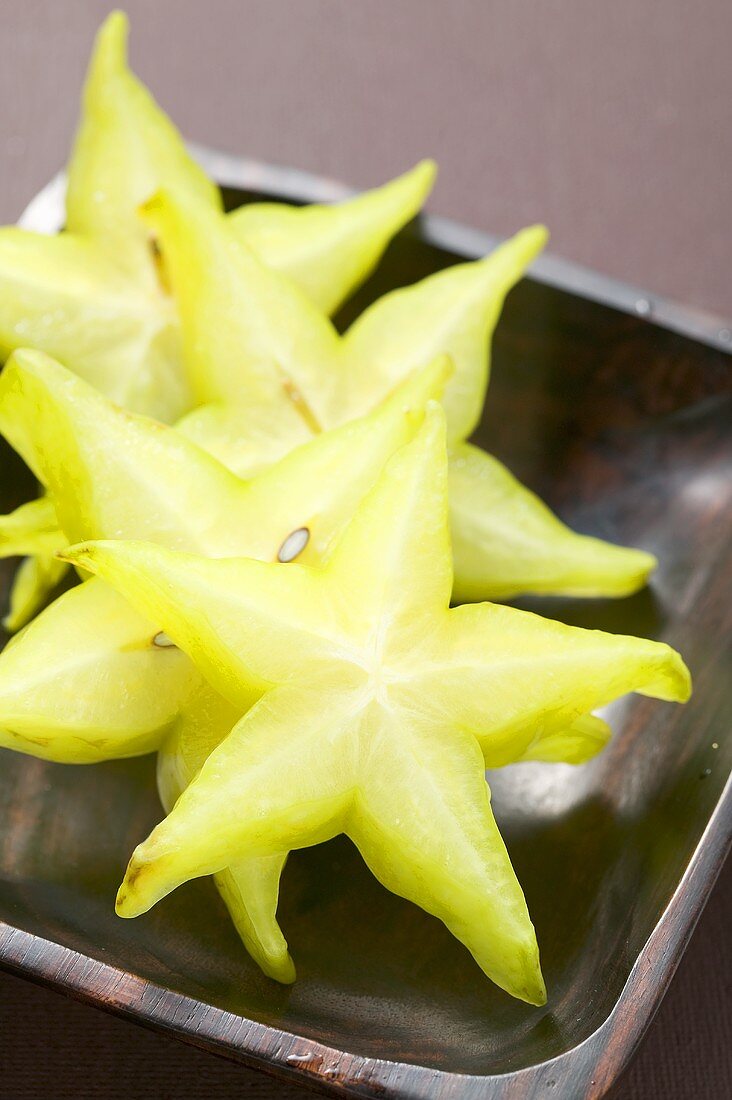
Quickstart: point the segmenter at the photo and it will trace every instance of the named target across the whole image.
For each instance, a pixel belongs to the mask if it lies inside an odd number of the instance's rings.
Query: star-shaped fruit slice
[[[0,343],[6,354],[18,347],[33,347],[52,355],[122,405],[169,422],[192,405],[180,360],[176,313],[160,276],[159,259],[148,229],[138,216],[138,207],[160,187],[173,186],[201,209],[221,210],[220,193],[186,151],[178,132],[126,65],[127,17],[113,12],[100,30],[85,86],[82,117],[68,171],[66,231],[53,237],[9,227],[0,232]],[[332,207],[295,208],[266,204],[252,204],[231,219],[232,236],[247,242],[263,259],[309,286],[326,282],[328,303],[314,295],[322,309],[341,302],[370,271],[393,234],[418,212],[434,178],[434,166],[426,161],[411,172],[380,189]]]
[[[214,880],[247,951],[267,975],[280,982],[290,983],[295,980],[295,968],[276,916],[281,876],[288,854],[284,851],[273,855],[242,858],[214,875]],[[157,775],[160,797],[166,811],[170,813],[181,794],[198,774],[207,758],[229,733],[240,717],[239,709],[216,693],[204,689],[192,694],[182,707],[179,715],[159,749]],[[501,759],[502,764],[529,760],[578,764],[584,762],[603,748],[610,735],[610,729],[602,720],[590,714],[582,716],[562,730],[540,728],[528,745],[516,746],[516,760]]]
[[[423,414],[425,400],[440,393],[449,368],[444,359],[420,372],[371,414],[311,440],[249,482],[240,479],[173,428],[120,409],[78,377],[39,352],[20,351],[11,358],[0,377],[0,427],[50,494],[25,508],[36,516],[43,509],[49,519],[50,499],[67,542],[94,537],[144,537],[169,546],[217,556],[243,554],[272,561],[284,556],[319,561],[395,448],[410,438]],[[187,657],[158,636],[159,630],[105,585],[89,580],[55,600],[0,656],[0,744],[52,759],[78,763],[138,754],[157,747],[200,679]]]
[[[24,556],[34,554],[55,554],[64,544],[53,502],[48,496],[44,495],[37,499],[21,505],[9,514],[0,515],[0,557]]]
[[[179,134],[147,89],[128,68],[126,52],[128,21],[120,11],[108,16],[98,36],[84,92],[83,113],[68,171],[67,229],[103,242],[116,258],[124,258],[130,270],[157,268],[157,255],[150,247],[150,236],[137,214],[138,207],[163,185],[183,186],[191,197],[212,209],[221,209],[220,192],[186,151]],[[255,252],[263,262],[292,278],[322,311],[334,312],[373,270],[394,234],[418,213],[433,184],[436,166],[426,159],[393,181],[340,203],[302,207],[270,202],[252,203],[234,212],[229,218],[233,234]]]
[[[283,203],[256,202],[237,208],[228,215],[227,221],[235,237],[255,254],[268,267],[281,273],[297,285],[317,309],[331,316],[368,277],[377,265],[392,237],[419,212],[433,185],[437,167],[432,160],[423,160],[410,170],[384,185],[334,204],[313,204],[298,207]]]
[[[50,494],[14,512],[16,553],[31,546],[19,543],[22,513],[28,513],[39,530],[45,522],[47,541],[37,547],[52,552],[58,538],[139,537],[213,556],[244,554],[268,560],[320,561],[393,450],[411,437],[428,399],[439,397],[451,370],[445,358],[414,374],[372,412],[330,432],[318,434],[267,470],[244,482],[173,429],[120,409],[76,376],[39,352],[16,352],[0,378],[0,426]],[[53,603],[0,658],[0,737],[5,745],[70,763],[134,754],[155,746],[191,691],[191,665],[158,641],[152,628],[105,586],[88,581]],[[558,740],[543,739],[539,758],[552,759],[553,744],[562,745],[558,759],[584,760],[602,747],[604,726],[596,721],[579,723]],[[97,691],[99,684],[117,685],[118,695]],[[58,517],[64,534],[52,526]]]
[[[178,134],[125,64],[126,19],[119,12],[109,17],[99,34],[85,85],[82,117],[69,167],[65,232],[51,236],[8,226],[0,231],[0,345],[6,354],[19,347],[37,348],[53,356],[121,404],[170,421],[192,405],[181,364],[176,311],[161,281],[149,234],[136,214],[137,207],[160,185],[173,185],[205,206],[220,208],[219,192],[186,152]]]
[[[70,538],[143,533],[170,546],[194,547],[200,552],[258,554],[266,560],[295,557],[313,561],[322,557],[393,449],[411,436],[427,396],[438,396],[449,370],[439,362],[405,384],[376,411],[331,433],[322,434],[246,486],[170,428],[120,410],[78,378],[39,353],[25,351],[13,356],[0,380],[0,424],[59,503],[59,513]],[[91,762],[150,751],[160,745],[160,790],[168,809],[241,714],[208,688],[191,662],[158,628],[101,581],[91,580],[56,599],[0,656],[0,745],[61,762]],[[282,981],[293,980],[294,970],[275,918],[279,877],[287,853],[269,859],[241,860],[215,878],[249,951],[267,973]],[[600,750],[610,732],[599,719],[584,715],[562,731],[537,730],[518,758],[580,762]],[[41,524],[52,525],[49,496],[24,508]],[[17,513],[13,538],[23,532]]]
[[[21,628],[36,612],[67,571],[68,566],[54,555],[66,543],[59,527],[52,501],[43,494],[39,499],[21,505],[11,513],[0,516],[0,558],[23,557],[11,587],[9,607],[2,624],[11,633]]]
[[[455,367],[444,396],[451,450],[450,501],[455,557],[455,581],[457,598],[503,598],[523,592],[622,596],[642,586],[655,563],[653,555],[573,533],[495,459],[463,441],[478,422],[488,381],[490,341],[504,298],[546,241],[542,227],[525,230],[484,259],[443,270],[410,287],[394,291],[376,302],[340,337],[328,319],[286,277],[264,266],[232,236],[226,219],[191,202],[184,193],[168,191],[146,204],[146,218],[161,245],[167,275],[180,306],[185,358],[197,400],[206,406],[186,418],[186,431],[234,470],[277,458],[309,435],[362,414],[386,395],[407,374],[439,354],[448,353]]]
[[[352,839],[377,877],[389,888],[441,918],[498,986],[533,1004],[545,1000],[533,925],[491,812],[483,767],[521,752],[541,728],[557,730],[631,689],[667,700],[684,700],[689,694],[689,675],[679,655],[662,643],[572,628],[509,608],[486,604],[449,608],[452,574],[447,514],[447,464],[443,410],[432,403],[422,429],[389,462],[323,565],[267,563],[246,559],[212,560],[144,543],[90,543],[64,552],[69,561],[109,581],[191,656],[209,682],[235,707],[249,705],[253,679],[264,694],[208,757],[171,812],[134,854],[117,900],[121,916],[137,916],[189,878],[214,873],[252,856],[270,857],[344,833]]]
[[[202,204],[220,205],[219,192],[187,154],[179,135],[125,65],[127,20],[120,12],[110,15],[99,34],[85,85],[82,116],[68,172],[66,231],[53,237],[9,226],[0,230],[0,352],[5,356],[18,347],[30,347],[48,352],[123,405],[172,421],[192,405],[182,366],[177,316],[167,290],[161,284],[149,234],[136,214],[137,206],[165,181],[196,195]],[[35,614],[63,574],[63,564],[40,552],[23,562],[13,587],[5,627],[16,630]]]
[[[66,231],[53,237],[12,227],[0,229],[0,355],[25,346],[47,352],[123,406],[171,422],[192,406],[193,400],[182,363],[177,313],[164,282],[154,241],[138,215],[138,206],[161,186],[175,186],[201,207],[220,210],[220,193],[186,151],[178,132],[126,64],[127,19],[118,11],[109,16],[99,33],[85,86],[82,116],[68,170]],[[310,294],[321,309],[335,309],[372,270],[393,234],[417,213],[433,182],[435,165],[426,162],[381,188],[336,205],[298,208],[268,203],[250,205],[231,218],[232,235],[248,243],[266,263],[281,268]],[[24,565],[5,625],[14,629],[32,616],[64,569],[45,555]]]

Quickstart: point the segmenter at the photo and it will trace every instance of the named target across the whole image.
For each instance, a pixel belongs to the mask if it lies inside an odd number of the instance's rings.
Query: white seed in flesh
[[[309,542],[310,534],[308,527],[302,527],[295,530],[288,535],[283,542],[277,554],[277,560],[281,563],[285,563],[293,561],[305,548]]]

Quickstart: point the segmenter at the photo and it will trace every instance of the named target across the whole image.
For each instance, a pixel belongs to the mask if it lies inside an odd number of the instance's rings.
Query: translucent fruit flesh
[[[217,190],[188,156],[176,130],[126,65],[126,19],[117,12],[102,27],[87,80],[82,118],[69,170],[68,232],[54,239],[13,229],[0,231],[0,347],[34,346],[49,352],[125,406],[170,421],[199,400],[244,403],[238,427],[232,410],[194,413],[187,427],[220,456],[234,437],[245,442],[231,458],[239,472],[260,470],[313,432],[366,412],[407,373],[443,351],[452,354],[457,370],[445,398],[451,438],[458,443],[477,423],[487,382],[489,341],[504,297],[545,240],[541,228],[525,231],[483,261],[454,268],[387,296],[364,314],[339,344],[321,311],[333,310],[370,271],[392,234],[417,212],[432,183],[435,167],[427,161],[386,186],[337,205],[300,208],[256,203],[223,219]],[[522,591],[617,595],[640,588],[654,564],[653,556],[574,535],[496,462],[475,451],[466,471],[454,479],[453,534],[457,551],[456,594],[470,598],[497,598]],[[47,560],[24,568],[10,620],[17,626],[41,604],[61,568]],[[151,203],[147,228],[138,216],[138,205],[161,185],[175,195],[175,203]],[[171,274],[183,315],[189,378],[182,364],[178,318],[167,290]],[[164,247],[165,278],[161,281],[159,250],[150,249],[150,227]],[[492,504],[476,518],[470,507],[487,496]],[[273,437],[260,426],[277,424]]]
[[[449,369],[443,360],[421,372],[369,416],[317,437],[254,479],[244,482],[175,430],[117,408],[73,374],[38,352],[16,352],[0,376],[0,427],[52,495],[67,541],[93,537],[145,537],[169,546],[217,556],[245,554],[273,561],[290,532],[306,526],[310,535],[301,560],[320,560],[393,449],[410,437],[423,414],[425,399],[439,393]],[[0,743],[53,759],[79,763],[154,749],[198,684],[199,676],[179,651],[152,644],[159,628],[96,582],[89,581],[65,594],[30,624],[15,644],[0,655]],[[258,685],[253,684],[250,702],[257,697]]]
[[[390,453],[412,435],[427,397],[438,396],[449,372],[443,361],[417,375],[371,415],[316,438],[256,479],[244,484],[172,429],[118,410],[79,379],[37,353],[22,352],[13,357],[0,380],[0,424],[53,495],[70,537],[143,534],[164,544],[214,555],[246,553],[274,562],[289,532],[307,527],[309,539],[298,560],[321,561]],[[195,667],[178,647],[156,645],[159,629],[156,621],[136,612],[103,582],[93,579],[66,594],[36,619],[0,658],[0,741],[7,746],[53,760],[80,763],[131,755],[161,747],[161,787],[167,805],[200,767],[202,746],[213,747],[234,724],[231,707],[205,685]],[[265,867],[239,860],[217,880],[248,949],[267,973],[283,981],[295,975],[275,915],[279,874],[287,852],[272,857]],[[589,738],[583,720],[558,733],[542,730],[525,738],[516,754],[522,758],[585,760],[603,745],[594,732]],[[260,688],[255,681],[249,703]],[[236,719],[246,702],[240,699]]]
[[[0,520],[0,554],[32,554],[19,573],[6,625],[15,630],[31,617],[65,568],[52,552],[69,539],[138,538],[212,557],[247,554],[273,563],[294,529],[308,532],[297,561],[307,568],[328,560],[352,514],[390,453],[414,434],[426,396],[436,396],[447,375],[442,367],[411,389],[393,390],[437,352],[450,351],[457,367],[444,399],[453,454],[449,485],[458,599],[500,598],[522,591],[620,595],[640,587],[654,563],[652,556],[574,535],[492,458],[461,442],[480,414],[488,376],[488,346],[503,298],[543,241],[542,230],[527,231],[483,261],[452,269],[376,303],[341,341],[319,311],[332,312],[370,271],[394,232],[419,209],[435,174],[429,161],[382,188],[337,206],[296,209],[273,204],[255,204],[223,219],[218,192],[187,155],[176,131],[125,65],[125,17],[113,15],[102,30],[87,83],[85,109],[69,173],[68,232],[57,238],[0,230],[0,350],[30,345],[52,351],[124,405],[171,420],[202,397],[220,402],[193,410],[180,425],[182,433],[247,478],[272,470],[246,488],[178,435],[95,404],[44,361],[19,357],[6,374],[25,393],[4,392],[6,433],[52,493]],[[247,948],[266,972],[284,982],[294,979],[294,968],[275,918],[279,879],[289,848],[346,829],[382,882],[440,916],[500,984],[528,1000],[540,1000],[542,989],[532,929],[489,810],[484,786],[466,777],[478,743],[491,767],[526,759],[583,761],[601,749],[610,731],[576,699],[555,722],[539,711],[492,728],[490,740],[473,730],[435,732],[436,713],[421,712],[412,696],[433,693],[440,716],[460,701],[436,689],[464,666],[454,661],[434,674],[401,691],[380,667],[354,717],[351,671],[332,677],[335,789],[324,775],[326,811],[302,831],[245,846],[214,875]],[[214,671],[201,646],[195,656],[228,699],[211,689],[188,656],[105,583],[95,578],[58,601],[0,658],[0,718],[3,743],[49,759],[92,762],[160,747],[160,789],[168,809],[198,774],[211,751],[252,732],[281,728],[301,714],[305,739],[317,706],[321,659],[303,667],[303,695],[276,689],[238,720],[269,685],[245,660]],[[449,789],[439,822],[462,859],[475,848],[491,866],[467,867],[464,882],[445,877],[444,852],[428,834],[434,806],[413,807],[414,838],[394,826],[393,815],[408,796],[398,785],[412,766],[420,777],[433,766]],[[619,664],[611,695],[630,688],[682,697],[683,672],[657,650],[623,652],[584,641],[591,653],[576,675],[593,675],[601,652]],[[169,243],[163,262],[135,208],[161,186],[193,214],[188,240]],[[168,290],[172,274],[184,306],[186,280],[197,277],[190,244],[204,225],[217,226],[196,262],[207,265],[216,246],[216,287],[201,283],[183,317],[191,376],[183,369],[179,320]],[[206,296],[224,289],[217,307],[240,309],[242,292],[257,299],[243,331],[220,328]],[[385,715],[384,692],[412,718],[414,738],[397,735],[403,724]],[[442,638],[458,637],[459,657],[475,622],[466,609]],[[374,454],[349,462],[365,431],[381,440]],[[334,492],[312,493],[313,473],[332,484],[335,469],[344,483]],[[148,204],[148,228],[159,217],[162,243],[167,199]],[[385,790],[379,754],[399,763],[392,786]],[[319,609],[307,601],[290,609],[308,619],[322,631]],[[228,349],[242,369],[225,377],[216,356]],[[517,620],[494,615],[493,628],[510,636]],[[348,628],[359,619],[331,592]],[[314,437],[315,442],[280,467],[272,464]],[[488,896],[491,883],[506,895],[496,907]],[[351,420],[350,435],[322,431]],[[395,399],[406,402],[406,416],[395,416]],[[478,632],[481,660],[491,641]],[[145,462],[161,479],[143,478]],[[260,261],[288,277],[269,276]],[[286,622],[302,641],[299,621]],[[453,822],[462,797],[464,820]]]
[[[117,900],[120,914],[136,916],[190,877],[219,872],[244,857],[274,857],[341,832],[350,835],[381,882],[441,918],[497,984],[530,1003],[543,1003],[544,995],[533,928],[490,809],[483,768],[523,754],[538,730],[557,731],[629,690],[680,701],[689,695],[689,675],[675,651],[659,643],[573,628],[490,603],[448,609],[452,581],[447,518],[447,467],[443,413],[433,403],[422,429],[389,461],[323,565],[277,564],[244,559],[210,560],[143,543],[92,543],[67,552],[69,560],[107,579],[187,651],[212,685],[235,707],[245,702],[252,675],[271,687],[212,752],[166,818],[135,852]],[[236,816],[222,810],[235,803]]]
[[[161,243],[171,284],[181,311],[184,352],[196,398],[207,406],[189,416],[185,427],[227,464],[241,472],[278,457],[304,437],[363,413],[392,389],[405,374],[437,354],[449,353],[455,368],[443,397],[453,452],[451,463],[451,527],[456,551],[456,598],[502,598],[522,592],[618,596],[640,588],[655,565],[653,555],[573,533],[494,458],[461,442],[479,418],[488,379],[490,341],[504,298],[546,240],[542,227],[525,230],[483,260],[452,267],[376,301],[341,338],[324,315],[278,273],[265,268],[231,236],[225,219],[197,207],[180,193],[158,194],[146,207],[146,218]]]
[[[86,80],[81,119],[69,165],[65,232],[52,237],[11,227],[0,229],[0,357],[20,348],[34,348],[50,354],[124,406],[171,423],[191,407],[193,400],[182,363],[177,314],[162,277],[159,256],[137,208],[161,186],[175,186],[203,208],[221,210],[220,192],[188,154],[179,133],[126,64],[127,19],[118,11],[109,16],[99,32]],[[251,245],[270,265],[279,266],[306,287],[321,308],[334,308],[366,277],[393,234],[417,213],[434,179],[434,166],[426,161],[392,183],[337,205],[307,209],[254,204],[231,225],[233,234]],[[17,630],[37,611],[64,570],[47,558],[23,565],[6,625]]]

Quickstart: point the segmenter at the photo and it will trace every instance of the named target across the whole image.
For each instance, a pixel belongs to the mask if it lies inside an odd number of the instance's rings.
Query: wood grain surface
[[[129,3],[137,31],[133,56],[143,74],[193,137],[247,153],[330,173],[354,184],[375,182],[426,152],[435,152],[448,168],[431,206],[500,233],[539,216],[551,222],[559,250],[634,281],[712,309],[729,310],[727,193],[729,74],[720,27],[730,23],[728,5],[705,4],[707,19],[688,18],[677,4],[645,8],[620,2],[603,18],[567,3],[562,18],[573,20],[571,35],[562,20],[548,24],[535,5],[515,5],[515,15],[489,19],[491,5],[456,4],[448,20],[441,5],[404,3],[389,22],[368,2],[347,15],[338,3],[209,3],[203,20],[200,5]],[[709,373],[696,372],[677,343],[650,367],[641,325],[608,321],[599,333],[609,348],[588,392],[576,386],[596,365],[571,318],[560,342],[538,353],[535,334],[515,324],[504,331],[499,359],[519,363],[518,391],[499,383],[488,430],[492,446],[585,528],[634,537],[640,482],[652,498],[650,525],[673,522],[653,474],[659,463],[696,483],[698,496],[687,501],[686,548],[694,541],[697,508],[714,512],[717,467],[695,467],[720,408],[709,404]],[[10,219],[63,158],[92,29],[109,5],[98,3],[6,3],[1,6],[6,60],[0,72],[4,177],[0,207]],[[687,1024],[669,1034],[718,1036],[724,977],[712,966],[705,1011],[686,1001]],[[683,1045],[673,1038],[647,1081],[665,1097],[684,1097]],[[139,1058],[159,1057],[171,1070],[155,1095],[181,1094],[182,1072],[162,1040],[145,1036]],[[611,996],[632,955],[632,919],[618,927],[606,996]],[[630,610],[640,632],[664,630],[666,593],[661,602],[639,599]],[[215,1072],[233,1092],[259,1089],[248,1071],[211,1062],[206,1089],[216,1089]],[[631,628],[611,607],[560,609],[582,623]],[[695,1078],[712,1087],[730,1065],[718,1041]],[[529,362],[545,389],[525,420],[525,384]],[[587,833],[612,848],[612,826],[601,813],[586,821]],[[574,449],[558,446],[569,420],[574,427],[589,414],[589,426]],[[119,1081],[109,1076],[89,1087],[82,1095],[121,1095]],[[19,783],[25,800],[40,797],[46,779],[26,775]],[[59,1060],[73,1079],[72,1053],[89,1035],[65,1036],[67,1056]],[[524,315],[548,319],[527,294],[515,307]],[[27,883],[12,903],[34,909],[33,883]],[[637,438],[642,415],[658,429],[650,441]],[[666,581],[674,592],[684,572],[676,557]],[[659,761],[651,752],[643,775],[649,782]],[[9,1095],[33,1095],[14,1091],[22,1075],[8,1077]],[[663,886],[643,902],[659,909]],[[633,853],[640,878],[648,854]],[[452,948],[439,941],[448,958],[463,972]],[[572,364],[567,376],[557,370],[562,355]],[[722,612],[718,594],[704,613]],[[286,1095],[279,1083],[260,1095]],[[133,824],[155,813],[150,802]],[[590,898],[598,883],[579,882]],[[706,554],[717,553],[720,528]],[[673,852],[658,856],[662,863],[682,856]],[[675,1063],[683,1068],[671,1079],[666,1071]],[[15,1072],[6,1058],[0,1076]],[[524,858],[532,864],[530,832]],[[62,883],[56,901],[64,910]]]

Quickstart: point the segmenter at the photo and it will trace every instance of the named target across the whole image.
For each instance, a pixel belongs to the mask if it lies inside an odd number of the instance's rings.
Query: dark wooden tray
[[[537,927],[549,993],[547,1007],[533,1010],[498,992],[439,923],[378,887],[345,841],[294,854],[284,877],[281,916],[301,979],[289,990],[266,980],[243,952],[209,881],[192,882],[140,920],[118,921],[113,912],[114,893],[131,849],[159,817],[151,759],[72,769],[4,753],[0,778],[0,963],[7,969],[221,1054],[335,1093],[357,1096],[497,1098],[601,1096],[626,1064],[662,997],[724,859],[732,833],[729,724],[732,711],[732,471],[730,333],[722,324],[549,258],[511,294],[495,342],[495,363],[486,416],[477,436],[579,529],[648,547],[662,563],[651,589],[622,601],[521,601],[572,623],[663,638],[681,649],[695,675],[696,695],[685,709],[635,698],[611,708],[617,736],[600,759],[581,769],[524,764],[491,777],[497,814]],[[376,275],[343,313],[344,323],[379,293],[492,246],[490,237],[428,217],[399,235]],[[340,197],[336,184],[203,151],[203,158],[234,204],[264,195],[306,201]],[[7,449],[0,454],[3,508],[16,503],[32,486]],[[31,205],[25,223],[51,230],[60,222],[58,180]]]

